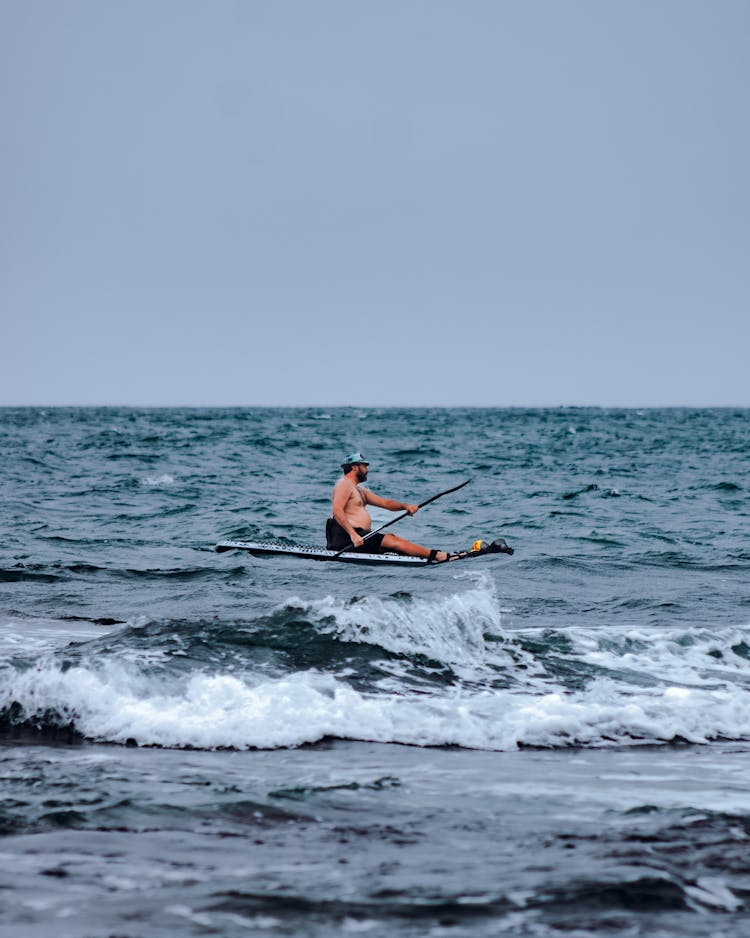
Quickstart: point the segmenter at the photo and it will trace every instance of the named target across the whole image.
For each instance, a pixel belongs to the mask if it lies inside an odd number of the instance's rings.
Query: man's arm
[[[406,511],[410,516],[418,511],[418,505],[408,504],[391,499],[383,498],[366,489],[362,489],[366,503],[390,511]]]

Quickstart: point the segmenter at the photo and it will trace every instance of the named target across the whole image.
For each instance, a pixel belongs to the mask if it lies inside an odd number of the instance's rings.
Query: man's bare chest
[[[364,508],[367,503],[365,494],[359,486],[354,486],[351,491],[348,501],[348,507],[356,509]]]

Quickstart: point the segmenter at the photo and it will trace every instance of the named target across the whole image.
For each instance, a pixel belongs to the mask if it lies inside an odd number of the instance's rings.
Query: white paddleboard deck
[[[235,540],[223,540],[214,547],[217,552],[232,550],[239,550],[247,552],[256,557],[288,556],[323,561],[334,561],[359,564],[408,566],[415,567],[428,566],[427,559],[385,552],[381,553],[348,552],[338,555],[336,551],[317,546],[291,545],[274,542],[259,542]]]

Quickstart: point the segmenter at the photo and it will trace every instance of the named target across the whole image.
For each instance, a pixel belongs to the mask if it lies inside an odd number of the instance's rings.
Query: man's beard
[[[361,467],[358,467],[357,474],[358,482],[364,482],[367,477],[367,471],[362,469]]]

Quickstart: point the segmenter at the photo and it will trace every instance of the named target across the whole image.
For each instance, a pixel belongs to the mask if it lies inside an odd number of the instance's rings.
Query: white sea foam
[[[141,744],[211,748],[223,746],[271,748],[295,746],[328,736],[419,745],[457,745],[470,748],[511,749],[520,744],[553,747],[572,745],[596,746],[667,741],[679,737],[698,744],[717,738],[750,738],[750,692],[736,687],[713,690],[664,687],[634,690],[609,679],[595,681],[585,691],[531,694],[502,689],[468,690],[454,687],[429,695],[407,696],[403,693],[362,694],[334,676],[308,671],[273,680],[199,674],[166,690],[161,681],[113,662],[102,665],[78,666],[64,671],[51,663],[27,672],[7,674],[0,697],[0,707],[17,700],[27,716],[39,715],[50,709],[73,721],[84,736],[122,743],[133,737]]]
[[[485,574],[460,576],[473,587],[434,599],[367,596],[351,603],[330,597],[309,603],[295,598],[285,605],[298,607],[315,622],[320,631],[336,635],[346,641],[373,644],[399,654],[420,654],[453,666],[459,665],[510,664],[511,660],[498,640],[487,641],[487,636],[499,637],[502,633],[502,614],[492,581]]]
[[[0,619],[0,663],[14,657],[32,658],[43,655],[56,647],[62,646],[72,641],[85,641],[96,637],[102,633],[102,627],[90,622],[66,623],[63,631],[59,620],[49,619],[10,619]]]
[[[28,719],[53,711],[88,737],[99,740],[170,746],[269,748],[296,746],[329,737],[423,745],[449,745],[503,750],[526,744],[547,747],[629,745],[682,739],[701,744],[717,738],[750,739],[750,628],[688,630],[570,628],[556,641],[541,630],[507,630],[492,583],[480,573],[457,577],[455,592],[432,598],[397,596],[345,602],[328,597],[314,602],[288,601],[283,608],[298,608],[317,631],[405,656],[393,666],[410,670],[416,657],[423,656],[451,668],[461,681],[449,685],[400,679],[400,672],[366,692],[349,685],[346,673],[334,675],[311,669],[271,679],[261,670],[187,674],[143,667],[152,654],[142,647],[134,657],[126,643],[117,658],[81,658],[76,666],[63,669],[52,652],[28,671],[6,666],[0,686],[0,709],[17,702]],[[166,664],[165,650],[154,647],[153,656]]]
[[[573,629],[567,634],[572,643],[571,653],[559,656],[622,672],[629,670],[643,678],[651,678],[656,681],[686,684],[693,686],[714,686],[719,681],[741,682],[750,686],[750,660],[739,652],[750,645],[750,628],[723,629],[719,631],[707,629],[661,629],[651,630],[627,628],[622,630],[610,629]]]
[[[156,476],[148,476],[142,479],[142,485],[149,487],[155,487],[170,486],[174,484],[175,480],[173,476],[167,473],[163,473],[162,475]]]

